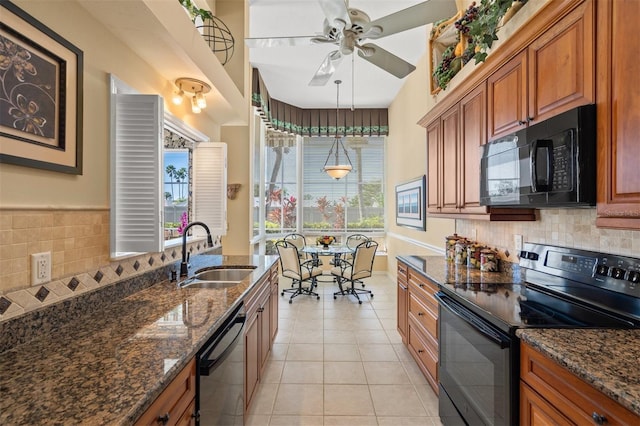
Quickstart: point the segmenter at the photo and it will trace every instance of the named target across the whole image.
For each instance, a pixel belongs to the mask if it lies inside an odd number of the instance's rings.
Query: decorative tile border
[[[146,253],[136,257],[116,261],[95,270],[61,278],[42,285],[14,291],[0,296],[0,326],[6,321],[50,305],[55,304],[110,285],[114,283],[144,274],[150,271],[167,268],[166,276],[169,277],[170,271],[168,267],[180,260],[181,256],[178,249],[171,247],[160,253]],[[208,249],[201,241],[196,241],[188,245],[188,250],[192,255]],[[214,241],[214,247],[221,248],[221,237],[217,237]]]

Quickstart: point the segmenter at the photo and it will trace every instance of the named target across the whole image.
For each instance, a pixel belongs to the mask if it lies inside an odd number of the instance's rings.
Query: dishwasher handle
[[[243,309],[239,309],[233,318],[227,322],[223,329],[218,333],[214,339],[200,355],[199,369],[200,375],[207,376],[221,364],[233,350],[242,336],[246,319],[246,315]],[[210,355],[222,344],[225,338],[234,331],[234,328],[237,329],[233,338],[216,358],[210,359]]]
[[[510,340],[492,328],[476,315],[464,307],[442,292],[438,292],[433,295],[439,302],[441,307],[446,309],[453,314],[460,318],[484,337],[499,345],[500,345],[501,350],[510,346]]]

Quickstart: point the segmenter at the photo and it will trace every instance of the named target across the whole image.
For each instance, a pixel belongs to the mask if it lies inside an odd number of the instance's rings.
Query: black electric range
[[[640,259],[563,247],[525,243],[519,262],[523,277],[520,284],[506,284],[492,283],[489,277],[486,283],[453,283],[442,286],[445,292],[503,331],[511,333],[518,328],[534,327],[539,328],[562,327],[575,328],[584,327],[621,328],[640,327]]]
[[[514,284],[484,282],[478,283],[453,282],[441,285],[441,291],[435,295],[440,304],[439,344],[440,417],[443,424],[513,425],[518,423],[519,393],[519,341],[514,332],[520,328],[640,328],[640,259],[563,247],[526,243],[520,254],[521,282]]]

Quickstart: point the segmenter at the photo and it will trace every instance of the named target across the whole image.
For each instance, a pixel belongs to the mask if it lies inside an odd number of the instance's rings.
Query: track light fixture
[[[176,79],[175,83],[179,90],[175,92],[172,100],[175,105],[180,105],[186,93],[191,94],[191,102],[192,112],[196,114],[200,113],[202,109],[206,108],[207,105],[206,100],[204,95],[211,91],[211,86],[203,81],[186,77]]]

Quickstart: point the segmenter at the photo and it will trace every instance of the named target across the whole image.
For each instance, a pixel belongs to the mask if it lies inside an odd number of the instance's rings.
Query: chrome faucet
[[[182,239],[182,260],[180,266],[180,277],[187,276],[188,274],[188,259],[186,247],[187,247],[187,231],[192,227],[196,225],[200,225],[206,230],[207,236],[207,243],[208,247],[213,247],[213,243],[211,234],[209,229],[207,225],[202,222],[197,221],[189,223],[183,230]]]

